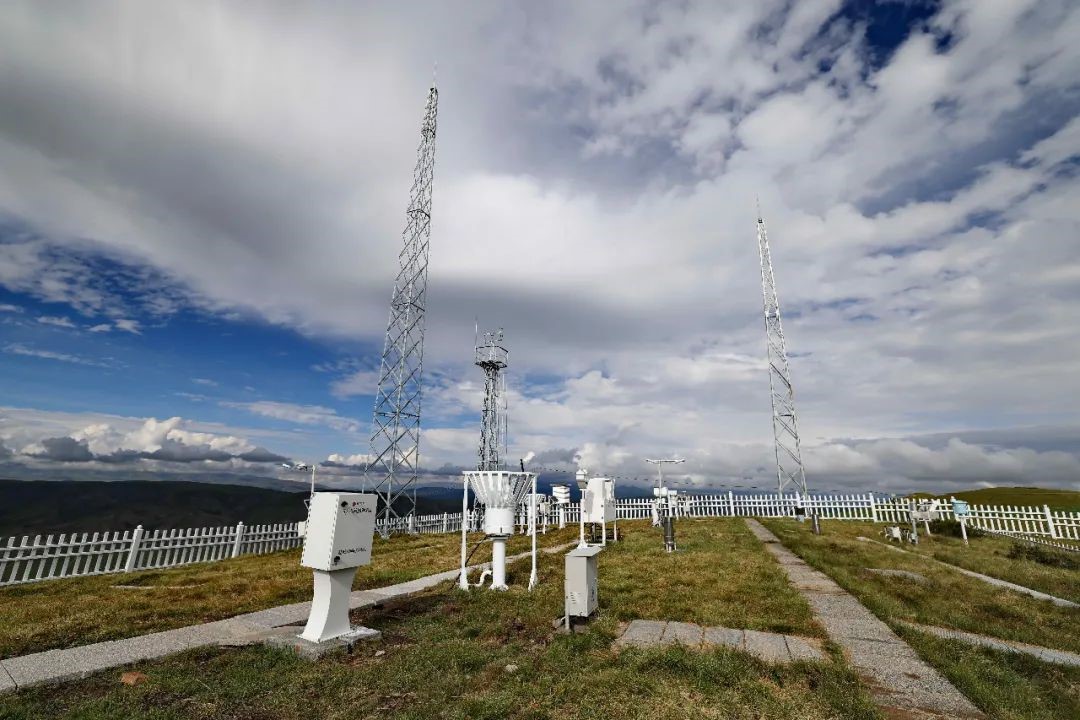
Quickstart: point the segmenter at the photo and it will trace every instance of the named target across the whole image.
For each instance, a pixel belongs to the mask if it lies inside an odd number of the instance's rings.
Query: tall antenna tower
[[[775,280],[766,230],[759,206],[757,222],[757,236],[760,255],[769,373],[773,428],[779,493],[783,493],[787,487],[792,485],[800,495],[807,495],[807,487],[801,453],[791,377],[782,327]]]
[[[377,511],[385,522],[383,534],[390,533],[390,518],[412,515],[415,511],[415,497],[419,451],[422,369],[435,144],[438,91],[433,82],[426,102],[403,239],[405,244],[399,255],[399,268],[392,297],[373,415],[370,462],[365,473],[373,476],[374,489],[379,496],[382,507]],[[403,498],[400,511],[393,504]]]
[[[506,457],[507,424],[505,376],[503,371],[508,365],[508,350],[502,346],[504,332],[500,329],[496,333],[486,332],[482,346],[478,340],[475,347],[475,364],[485,372],[485,392],[482,416],[481,435],[478,456],[477,470],[502,470],[502,459]]]

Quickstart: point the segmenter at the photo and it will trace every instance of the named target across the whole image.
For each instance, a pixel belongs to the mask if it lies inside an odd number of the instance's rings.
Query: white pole
[[[492,582],[491,589],[496,590],[504,590],[508,589],[506,582],[506,537],[493,537],[492,542],[493,553],[492,556]]]
[[[468,590],[467,570],[466,566],[467,558],[467,533],[471,518],[468,517],[468,476],[463,476],[463,497],[461,521],[461,547],[460,551],[461,563],[461,568],[459,578],[459,588],[463,590]]]
[[[1043,508],[1044,514],[1050,537],[1054,539],[1058,539],[1058,534],[1053,520],[1053,516],[1049,507],[1044,504]]]
[[[579,505],[580,536],[579,543],[579,547],[586,547],[585,538],[585,521],[584,514],[585,499],[588,492],[587,490],[581,490],[580,494]]]
[[[530,507],[530,512],[532,543],[531,559],[532,563],[528,590],[531,591],[538,583],[537,556],[537,496],[536,492],[537,488],[537,479],[535,474],[532,481],[532,493]]]

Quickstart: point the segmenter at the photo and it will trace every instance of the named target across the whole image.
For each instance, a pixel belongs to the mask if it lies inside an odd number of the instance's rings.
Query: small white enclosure
[[[585,511],[585,521],[591,523],[607,523],[616,521],[616,506],[614,494],[614,481],[610,479],[601,477],[593,477],[588,479],[588,494],[584,496],[586,501],[583,506]]]
[[[310,501],[301,565],[317,570],[329,571],[362,566],[370,563],[376,511],[377,497],[372,494],[318,492],[313,495]]]
[[[313,569],[314,591],[309,617],[301,638],[313,643],[321,643],[340,638],[347,640],[378,634],[364,628],[351,628],[348,615],[350,594],[357,567],[370,563],[375,520],[377,497],[372,494],[319,492],[311,495],[301,565]]]
[[[598,609],[597,584],[597,556],[603,549],[598,546],[576,548],[565,555],[565,610],[568,627],[572,617],[589,617]]]

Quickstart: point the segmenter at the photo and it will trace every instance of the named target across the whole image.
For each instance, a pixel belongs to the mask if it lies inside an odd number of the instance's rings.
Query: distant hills
[[[306,489],[303,485],[289,485],[282,489],[233,484],[196,482],[169,479],[110,481],[36,481],[0,479],[0,538],[25,535],[113,531],[131,529],[140,524],[149,529],[188,528],[233,525],[241,521],[247,524],[294,522],[304,518]],[[997,505],[1049,505],[1053,510],[1080,511],[1080,492],[1026,487],[980,488],[952,494],[973,503]],[[429,486],[417,489],[418,513],[423,514],[461,511],[461,488]],[[651,497],[650,488],[622,485],[617,488],[618,497]],[[550,480],[538,483],[541,492],[550,492]]]
[[[0,539],[8,536],[127,530],[141,524],[147,529],[191,528],[233,525],[241,521],[247,524],[293,522],[304,519],[306,491],[294,492],[242,485],[168,480],[153,481],[139,480],[113,482],[99,481],[29,481],[0,479]],[[420,491],[417,501],[421,514],[460,510],[460,490],[443,489],[426,498]]]
[[[1038,506],[1047,505],[1053,510],[1072,512],[1080,511],[1080,492],[1067,490],[1049,489],[1033,487],[996,487],[961,491],[953,493],[945,493],[945,497],[951,496],[976,504],[1018,506]],[[914,493],[913,497],[929,497],[930,493]]]

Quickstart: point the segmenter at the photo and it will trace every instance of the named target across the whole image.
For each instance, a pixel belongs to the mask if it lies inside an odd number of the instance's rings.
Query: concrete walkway
[[[931,634],[941,638],[958,640],[974,646],[980,646],[1002,651],[1029,655],[1046,662],[1073,667],[1080,667],[1080,654],[1025,643],[1004,640],[983,635],[934,626],[923,625],[907,621],[897,621],[901,624],[913,629]]]
[[[937,671],[919,658],[913,649],[857,600],[824,574],[810,567],[807,563],[784,547],[775,536],[756,520],[746,519],[749,528],[781,565],[793,586],[807,599],[817,619],[836,643],[842,646],[850,663],[867,684],[875,702],[888,717],[919,719],[940,718],[986,718],[975,706]]]
[[[0,694],[35,685],[81,678],[99,671],[141,661],[152,660],[199,647],[218,645],[244,645],[259,641],[275,628],[306,623],[311,602],[302,602],[239,615],[223,620],[119,640],[107,641],[74,648],[60,649],[0,660]],[[350,609],[368,607],[423,591],[445,581],[458,579],[460,569],[455,569],[378,589],[354,591],[350,596]],[[540,550],[552,555],[577,543],[568,543],[557,547]],[[507,557],[508,562],[529,557],[529,552]],[[488,567],[490,563],[469,566],[471,570]]]
[[[821,641],[815,639],[749,630],[720,627],[705,627],[690,623],[669,621],[634,620],[626,628],[623,633],[614,643],[616,647],[649,647],[678,644],[694,649],[706,649],[712,646],[726,646],[746,652],[771,663],[787,663],[803,660],[825,660],[825,655],[821,649]]]
[[[899,547],[873,539],[860,537],[860,539],[878,544],[898,552],[922,558],[947,567],[960,573],[980,580],[989,584],[1022,593],[1041,600],[1045,600],[1062,607],[1078,608],[1080,604],[1007,581],[966,569],[958,566],[921,553],[914,553]]]

